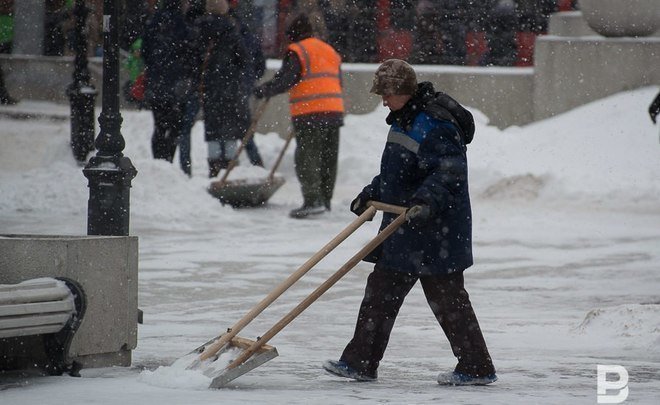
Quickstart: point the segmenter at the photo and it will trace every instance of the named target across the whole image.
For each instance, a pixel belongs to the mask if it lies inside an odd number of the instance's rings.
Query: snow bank
[[[660,304],[629,304],[605,308],[600,308],[592,310],[587,314],[581,324],[577,327],[575,332],[588,338],[607,341],[611,343],[618,343],[651,349],[657,348],[660,344]]]
[[[657,180],[657,175],[660,171],[660,146],[658,142],[658,128],[653,126],[647,114],[648,105],[657,92],[657,86],[619,94],[593,102],[556,117],[533,123],[524,127],[512,127],[500,132],[494,127],[478,128],[474,142],[469,151],[472,169],[472,183],[482,197],[507,197],[506,193],[491,193],[488,188],[499,183],[501,190],[502,180],[510,180],[509,185],[512,189],[533,187],[532,193],[513,193],[516,198],[522,197],[529,198],[542,197],[547,200],[575,203],[590,203],[597,202],[609,205],[654,204],[660,194],[660,184]],[[525,179],[529,180],[522,183],[518,180]]]
[[[644,205],[657,208],[660,186],[657,177],[660,172],[660,151],[657,128],[653,126],[646,113],[649,103],[657,92],[657,87],[649,87],[612,96],[575,109],[565,114],[522,127],[513,127],[503,130],[487,125],[487,117],[475,110],[477,132],[468,152],[473,197],[485,199],[559,202],[571,204],[599,204],[621,207]],[[70,154],[68,125],[62,122],[58,136],[44,136],[39,133],[39,122],[23,122],[7,121],[0,142],[0,212],[39,212],[85,214],[88,196],[87,181]],[[189,178],[180,170],[177,155],[174,164],[151,159],[150,138],[153,124],[150,111],[123,111],[122,133],[126,140],[125,155],[129,157],[138,171],[131,192],[132,217],[160,221],[187,221],[193,218],[230,218],[233,209],[219,205],[206,191],[209,183],[202,123],[198,122],[193,129],[193,178]],[[384,119],[388,111],[380,106],[371,114],[347,116],[341,137],[336,199],[349,201],[377,173],[380,155],[386,138],[387,126]],[[274,134],[257,134],[256,139],[267,167],[271,168],[285,141]],[[278,172],[290,183],[298,184],[292,164],[295,145],[290,145]],[[267,170],[255,168],[243,157],[242,162],[229,179],[267,175]]]

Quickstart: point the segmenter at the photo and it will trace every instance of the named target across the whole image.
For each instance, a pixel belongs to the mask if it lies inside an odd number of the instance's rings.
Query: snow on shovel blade
[[[228,181],[223,183],[220,181],[212,182],[208,190],[210,194],[217,198],[224,204],[228,204],[235,208],[248,207],[255,207],[265,204],[268,200],[285,182],[284,177],[276,176],[271,178],[254,180],[244,179]]]
[[[237,336],[234,337],[212,357],[203,361],[198,361],[199,354],[202,353],[207,346],[222,337],[222,335],[209,341],[192,352],[186,357],[187,361],[193,360],[189,368],[200,369],[204,375],[212,380],[208,388],[220,388],[235,379],[279,355],[275,347],[268,345],[263,345],[260,349],[241,364],[232,368],[227,368],[234,360],[240,356],[242,352],[250,347],[255,341]]]

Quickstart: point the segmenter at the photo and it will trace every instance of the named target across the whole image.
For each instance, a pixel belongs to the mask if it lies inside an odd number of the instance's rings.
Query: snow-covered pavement
[[[597,365],[622,365],[629,372],[629,404],[656,404],[660,394],[660,149],[657,130],[644,112],[659,89],[653,86],[604,99],[548,120],[502,131],[487,125],[487,119],[476,111],[477,133],[469,151],[474,218],[475,266],[466,272],[466,284],[501,380],[489,387],[442,387],[435,383],[436,374],[454,367],[454,358],[418,287],[412,291],[400,313],[376,383],[347,382],[325,373],[320,366],[325,359],[337,358],[351,336],[369,265],[363,262],[270,341],[281,355],[217,390],[208,390],[208,380],[199,374],[171,366],[174,361],[232,325],[277,285],[354,219],[346,206],[376,172],[385,137],[384,110],[348,118],[342,133],[338,182],[332,213],[313,220],[292,220],[286,214],[301,202],[290,149],[280,171],[288,180],[264,208],[236,210],[219,204],[204,190],[208,183],[201,123],[193,129],[193,179],[186,178],[177,166],[150,159],[149,140],[152,122],[148,112],[123,111],[126,151],[138,171],[131,193],[131,234],[139,237],[139,307],[145,312],[131,368],[83,369],[81,378],[0,376],[0,404],[256,404],[312,404],[384,403],[401,404],[592,404],[597,402]],[[68,121],[0,119],[0,229],[1,233],[85,234],[88,188],[68,149]],[[239,335],[253,339],[260,336],[374,236],[378,220],[363,226]],[[259,134],[256,139],[267,164],[275,159],[283,141],[274,134]],[[246,159],[237,174],[250,172]],[[52,107],[40,104],[31,107],[41,111]]]

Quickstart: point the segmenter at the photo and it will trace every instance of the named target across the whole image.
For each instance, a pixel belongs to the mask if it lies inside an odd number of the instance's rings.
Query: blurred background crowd
[[[346,62],[376,63],[391,57],[403,58],[418,64],[528,66],[532,64],[534,37],[546,33],[550,13],[577,9],[576,0],[239,0],[237,12],[259,39],[264,55],[270,58],[280,58],[286,45],[284,34],[287,19],[291,14],[303,10],[312,17],[319,36],[335,47]],[[74,26],[72,12],[75,0],[44,0],[45,6],[43,53],[52,56],[73,54],[72,35]],[[147,21],[158,6],[158,0],[119,0],[121,20],[120,46],[127,52],[141,35]],[[88,20],[90,53],[99,57],[102,52],[102,18],[103,0],[86,0],[86,5],[92,10]],[[13,13],[15,0],[0,0],[0,52],[11,53],[13,36]],[[199,3],[205,0],[184,0],[184,10],[188,3]]]

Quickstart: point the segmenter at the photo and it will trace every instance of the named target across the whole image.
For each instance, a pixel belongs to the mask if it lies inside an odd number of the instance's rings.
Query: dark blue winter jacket
[[[366,259],[388,270],[419,275],[441,275],[464,270],[473,264],[471,244],[471,208],[468,187],[468,169],[465,144],[470,141],[474,130],[474,126],[471,114],[447,95],[435,92],[431,83],[420,83],[418,91],[402,110],[391,113],[387,120],[391,126],[381,161],[380,172],[360,194],[362,201],[373,200],[407,207],[423,203],[430,207],[431,219],[422,223],[404,224]],[[395,214],[384,214],[380,230],[384,228],[395,218]]]

